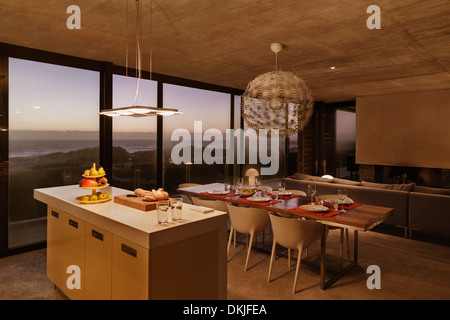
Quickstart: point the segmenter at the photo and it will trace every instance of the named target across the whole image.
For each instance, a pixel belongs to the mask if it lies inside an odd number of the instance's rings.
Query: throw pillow
[[[446,195],[450,195],[450,189],[439,188],[420,186],[415,186],[414,188],[414,192],[428,193],[435,194]]]
[[[415,183],[403,184],[386,184],[376,183],[361,181],[361,186],[383,189],[391,190],[408,191],[408,192],[412,191],[415,185]]]
[[[333,178],[331,182],[341,184],[352,185],[356,186],[360,186],[362,182],[356,181],[345,179],[337,178]]]

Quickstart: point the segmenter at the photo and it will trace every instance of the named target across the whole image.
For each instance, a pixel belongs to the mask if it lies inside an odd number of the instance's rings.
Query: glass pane
[[[115,186],[129,190],[133,190],[139,187],[150,190],[157,188],[156,183],[156,161],[157,157],[156,153],[157,143],[156,137],[157,127],[157,117],[141,117],[139,118],[122,116],[113,118],[113,180]],[[157,104],[157,82],[143,79],[140,80],[140,88],[136,96],[137,81],[136,78],[114,75],[113,78],[113,107],[116,108],[131,106],[136,103],[140,106],[150,106],[155,107]]]
[[[82,173],[99,161],[99,119],[97,114],[99,109],[99,73],[90,71],[11,58],[9,62],[9,228],[9,248],[45,241],[46,237],[46,206],[33,198],[33,189],[47,187],[76,184],[82,179]]]
[[[261,179],[263,184],[276,189],[278,180],[286,176],[287,176],[285,162],[285,152],[286,144],[284,138],[271,138],[269,135],[267,138],[263,137],[258,137],[257,142],[253,143],[249,140],[245,142],[245,164],[241,168],[242,175],[244,179],[244,184],[251,184],[247,175],[248,171],[251,169],[256,169]],[[255,132],[255,130],[248,128],[244,120],[244,130],[246,133]],[[257,155],[256,163],[250,159],[250,154]],[[261,146],[266,146],[267,152],[261,152]],[[269,171],[269,174],[264,174],[264,170]],[[268,129],[269,134],[270,129]]]
[[[338,176],[344,178],[357,178],[352,174],[356,174],[356,170],[353,164],[355,160],[356,140],[356,113],[350,111],[336,110],[336,147],[338,166]]]
[[[225,162],[224,141],[226,129],[230,128],[230,94],[166,84],[164,84],[164,106],[168,108],[176,108],[184,114],[164,118],[164,188],[169,192],[174,192],[181,183],[187,182],[203,184],[217,182],[223,182],[226,178]],[[205,159],[205,147],[211,144],[214,138],[207,139],[202,136],[209,129],[213,129],[216,134],[221,136],[223,140],[211,155],[219,161],[214,161],[209,165]],[[185,143],[185,153],[177,153],[191,159],[177,165],[171,155],[173,148],[181,143]],[[181,138],[175,141],[171,141],[172,134],[177,128],[190,136],[185,141]],[[194,161],[197,153],[199,161]]]

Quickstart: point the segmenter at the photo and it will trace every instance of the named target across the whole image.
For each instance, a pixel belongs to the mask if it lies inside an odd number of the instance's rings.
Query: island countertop
[[[193,205],[187,204],[183,204],[182,216],[182,221],[178,222],[171,222],[167,225],[162,225],[158,224],[157,219],[156,210],[148,211],[143,211],[116,203],[112,200],[104,203],[94,204],[79,204],[76,198],[85,194],[86,190],[80,189],[78,185],[34,189],[34,198],[39,201],[46,203],[49,207],[53,207],[66,212],[87,222],[102,228],[149,249],[160,246],[173,241],[189,237],[193,233],[200,232],[206,225],[215,224],[222,224],[228,213],[217,211],[207,213],[203,213],[191,210]],[[134,192],[128,190],[109,186],[101,191],[108,192],[112,197],[116,196],[130,194]]]

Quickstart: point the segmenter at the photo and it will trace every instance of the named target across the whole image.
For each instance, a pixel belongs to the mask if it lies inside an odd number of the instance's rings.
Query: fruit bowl
[[[244,197],[248,197],[253,195],[257,192],[253,189],[246,188],[239,190],[239,194]]]
[[[93,176],[83,174],[82,176],[85,178],[92,178],[94,179],[104,177],[106,174],[99,175]]]
[[[112,199],[111,196],[108,195],[108,198],[104,199],[101,199],[93,201],[84,201],[82,200],[83,196],[77,197],[76,200],[81,204],[95,204],[107,202],[111,200]]]
[[[101,189],[109,186],[109,184],[105,184],[105,185],[90,187],[85,187],[81,186],[79,187],[83,189],[92,190]]]

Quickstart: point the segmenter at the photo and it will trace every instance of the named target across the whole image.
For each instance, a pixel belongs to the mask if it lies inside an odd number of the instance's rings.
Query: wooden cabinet
[[[48,233],[47,256],[47,275],[64,294],[71,299],[75,300],[84,299],[84,263],[85,259],[84,254],[84,236],[85,222],[62,211],[50,208],[48,210]],[[80,288],[71,288],[70,283],[78,282]]]
[[[137,300],[145,300],[149,298],[149,250],[134,243],[113,234],[112,265],[112,299],[117,300],[124,300],[128,299]]]
[[[85,268],[84,272],[85,278],[85,299],[90,300],[106,300],[111,299],[111,272],[112,250],[112,243],[113,237],[112,233],[90,224],[86,222],[85,235]]]

